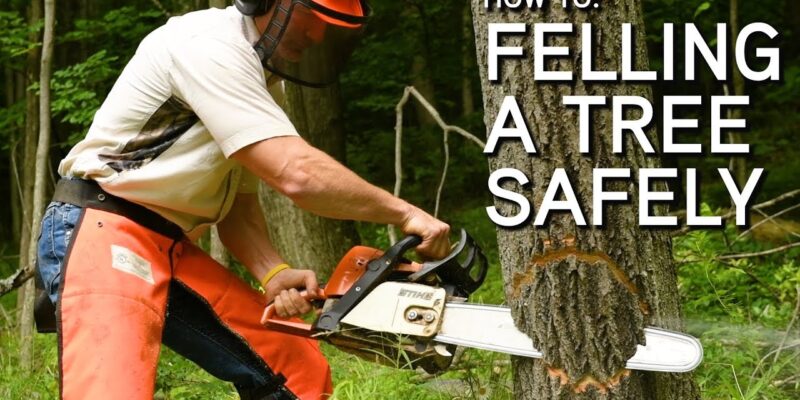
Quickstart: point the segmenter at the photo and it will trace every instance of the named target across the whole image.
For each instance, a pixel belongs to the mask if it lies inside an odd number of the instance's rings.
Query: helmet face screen
[[[327,8],[321,8],[311,0],[280,0],[274,13],[285,12],[284,23],[278,27],[271,22],[268,31],[280,28],[282,32],[277,32],[278,40],[272,43],[272,48],[267,53],[268,57],[264,62],[264,66],[273,73],[286,79],[306,86],[321,87],[334,83],[362,34],[364,23],[353,23],[352,19],[345,21],[335,18],[343,16],[333,11],[333,16]],[[360,6],[365,3],[358,0],[350,0]],[[346,20],[349,15],[343,15]]]

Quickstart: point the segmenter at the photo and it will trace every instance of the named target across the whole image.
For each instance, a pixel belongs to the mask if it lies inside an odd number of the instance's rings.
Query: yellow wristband
[[[291,266],[286,263],[282,263],[274,267],[265,274],[261,281],[261,286],[266,288],[267,283],[278,273],[286,269],[291,269]]]

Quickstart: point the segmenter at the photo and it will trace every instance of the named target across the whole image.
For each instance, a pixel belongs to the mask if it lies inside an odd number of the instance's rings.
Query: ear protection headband
[[[244,15],[251,16],[256,16],[265,14],[272,4],[273,0],[235,0],[235,5],[238,10]]]

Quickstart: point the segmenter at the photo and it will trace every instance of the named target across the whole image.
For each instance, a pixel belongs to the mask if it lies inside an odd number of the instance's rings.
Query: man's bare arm
[[[416,249],[422,254],[436,259],[446,255],[449,249],[449,226],[414,206],[367,182],[326,154],[310,145],[300,137],[288,136],[273,138],[255,143],[239,150],[231,156],[271,186],[288,197],[301,208],[316,214],[331,218],[357,220],[398,226],[405,234],[415,234],[423,237],[423,243]]]
[[[217,224],[220,239],[228,250],[245,266],[256,279],[261,279],[271,268],[284,262],[270,241],[266,225],[262,215],[256,194],[245,194],[239,193],[236,197],[230,211],[223,220]]]
[[[270,269],[285,262],[273,246],[269,237],[266,224],[261,211],[256,194],[245,194],[239,193],[236,198],[230,212],[217,225],[221,240],[227,249],[243,264],[257,280],[261,280]],[[264,288],[267,302],[275,301],[276,310],[280,316],[289,316],[301,314],[310,311],[311,305],[298,294],[297,287],[307,290],[313,298],[317,295],[318,284],[314,272],[310,270],[298,269],[289,269],[278,272]]]

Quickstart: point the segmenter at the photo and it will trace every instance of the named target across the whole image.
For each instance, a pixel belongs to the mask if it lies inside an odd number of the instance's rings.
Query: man
[[[312,271],[289,268],[270,243],[256,196],[258,178],[293,200],[298,206],[322,216],[397,225],[404,233],[422,236],[418,252],[429,257],[443,257],[448,250],[448,226],[419,209],[370,184],[300,138],[289,120],[267,91],[266,67],[273,83],[278,76],[311,85],[329,83],[346,51],[332,53],[330,65],[309,67],[302,62],[308,52],[345,48],[362,27],[370,9],[363,0],[267,0],[236,2],[236,7],[201,11],[174,18],[144,39],[98,112],[86,138],[75,146],[58,167],[62,178],[43,219],[39,250],[39,271],[48,295],[57,306],[62,397],[66,399],[152,399],[159,346],[161,341],[221,379],[231,381],[244,399],[319,399],[332,391],[329,369],[315,342],[269,331],[258,325],[262,310],[273,299],[278,314],[286,317],[309,311],[310,305],[297,291],[304,288],[313,296],[319,288]],[[211,224],[217,224],[222,242],[264,287],[265,295],[257,293],[190,242]]]

